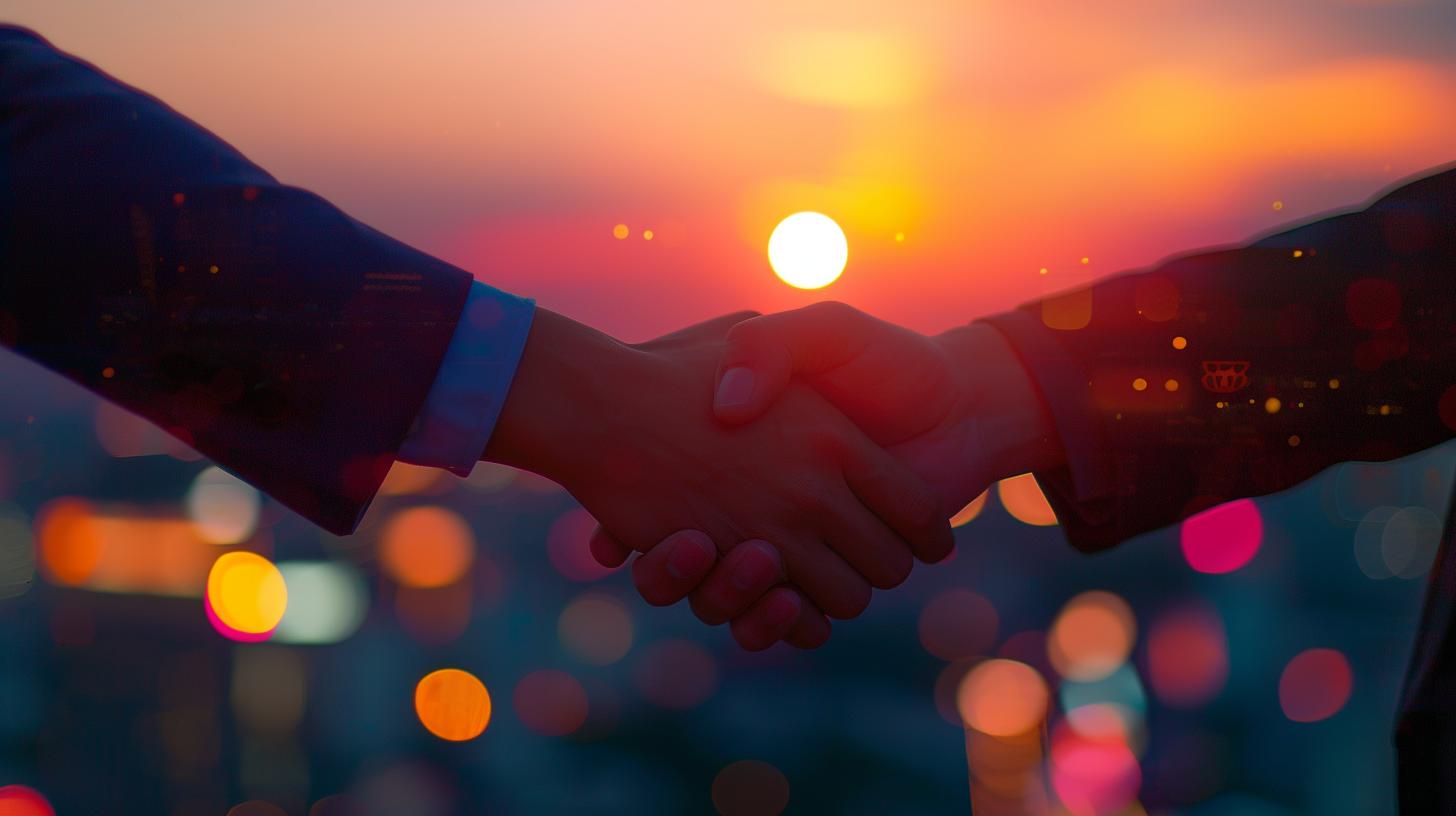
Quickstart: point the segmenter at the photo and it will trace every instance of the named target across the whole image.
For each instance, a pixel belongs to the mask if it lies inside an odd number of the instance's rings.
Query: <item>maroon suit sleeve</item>
[[[1173,523],[1214,504],[1283,490],[1340,461],[1392,459],[1422,450],[1456,435],[1456,171],[1446,171],[1400,187],[1362,210],[1317,220],[1237,248],[1183,256],[1144,272],[1122,275],[987,319],[1008,337],[1045,399],[1067,452],[1066,468],[1036,475],[1074,546],[1094,551]]]

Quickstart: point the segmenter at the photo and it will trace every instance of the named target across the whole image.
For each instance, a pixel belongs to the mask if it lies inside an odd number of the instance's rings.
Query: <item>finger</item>
[[[846,487],[822,522],[821,528],[829,545],[874,588],[889,589],[899,585],[909,576],[915,560],[908,545]]]
[[[731,623],[735,639],[744,648],[753,652],[768,647],[760,644],[782,640],[800,649],[815,649],[827,642],[832,630],[828,617],[793,587],[782,585],[773,589]],[[778,614],[778,607],[766,602],[769,597],[782,592],[790,592],[798,598],[799,615],[785,626]]]
[[[691,529],[672,534],[635,561],[632,568],[634,584],[645,601],[653,606],[666,606],[677,602],[688,596],[710,573],[716,560],[716,549],[712,541],[706,534]]]
[[[739,323],[727,332],[727,346],[719,366],[714,401],[715,414],[721,421],[731,424],[742,424],[757,418],[780,396],[794,374],[813,375],[841,365],[859,355],[870,340],[873,318],[841,303],[823,302],[802,309],[757,317]]]
[[[873,591],[864,577],[823,541],[782,536],[779,540],[789,583],[796,585],[811,602],[831,617],[839,619],[857,618],[868,606]]]
[[[947,557],[955,545],[948,513],[931,489],[904,465],[877,446],[864,439],[851,447],[844,469],[846,483],[863,508],[867,508],[905,543],[916,558],[926,563],[935,563]]]
[[[805,599],[802,604],[800,615],[783,640],[800,649],[814,649],[820,647],[830,638],[831,626],[829,619],[816,607]]]
[[[738,544],[722,557],[718,564],[692,594],[691,603],[694,612],[702,621],[711,625],[718,625],[742,614],[776,585],[783,582],[785,574],[779,550],[765,541],[749,540]]]
[[[734,619],[730,626],[732,636],[742,648],[748,651],[760,651],[769,647],[786,637],[800,618],[805,602],[797,592],[787,586],[779,586],[772,589],[755,602],[743,615]]]
[[[592,534],[589,544],[590,551],[593,557],[601,566],[611,569],[616,569],[626,562],[633,550],[606,532],[602,527],[598,526]]]

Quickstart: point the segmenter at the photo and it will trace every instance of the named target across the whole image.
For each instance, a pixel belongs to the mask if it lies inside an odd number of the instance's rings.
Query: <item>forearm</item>
[[[1148,272],[1108,279],[1085,291],[1048,299],[989,320],[1009,336],[1047,397],[1059,432],[1069,445],[1068,471],[1042,480],[1054,501],[1080,547],[1094,549],[1170,523],[1213,503],[1283,490],[1335,463],[1355,459],[1390,459],[1434,446],[1456,431],[1440,411],[1456,367],[1456,345],[1448,327],[1456,322],[1456,176],[1447,173],[1408,186],[1361,212],[1326,219],[1237,248],[1179,258]],[[1067,315],[1078,308],[1084,325],[1070,329]]]
[[[633,350],[605,334],[549,310],[538,308],[509,392],[494,431],[482,455],[482,459],[529,470],[570,486],[583,463],[603,454],[600,430],[609,408],[606,398],[613,389],[624,386],[622,364],[636,355]]]
[[[1011,346],[999,332],[982,322],[950,329],[933,339],[950,356],[961,379],[958,390],[962,396],[956,409],[960,422],[968,426],[976,460],[988,479],[997,480],[1024,473],[1059,467],[1066,457],[1048,408],[1026,369]]]

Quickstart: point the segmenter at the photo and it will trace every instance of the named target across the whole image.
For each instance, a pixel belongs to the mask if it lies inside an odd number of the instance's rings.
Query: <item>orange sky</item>
[[[1230,241],[1333,207],[1357,202],[1409,173],[1456,160],[1455,8],[1439,0],[1293,0],[1286,2],[967,0],[683,3],[678,0],[516,0],[488,3],[454,0],[203,3],[181,0],[135,4],[11,0],[5,19],[32,26],[61,46],[160,97],[222,135],[280,178],[318,191],[361,219],[475,272],[476,276],[632,340],[730,310],[786,308],[832,297],[928,331],[1183,249]],[[840,281],[817,293],[792,290],[772,276],[763,249],[776,220],[801,208],[822,210],[843,224],[850,241],[850,264]],[[611,236],[619,221],[633,228],[625,242]]]

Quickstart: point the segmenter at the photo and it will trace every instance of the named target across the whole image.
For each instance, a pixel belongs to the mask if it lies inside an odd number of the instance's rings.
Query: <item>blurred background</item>
[[[1343,464],[1288,494],[1230,505],[1094,558],[1067,547],[1031,479],[1008,480],[959,515],[957,557],[918,573],[816,652],[743,653],[682,609],[652,610],[634,598],[627,575],[597,569],[585,551],[592,522],[561,489],[530,475],[482,465],[469,480],[401,465],[355,537],[324,534],[143,423],[16,358],[0,354],[0,815],[281,816],[621,813],[820,814],[1040,813],[1215,816],[1394,813],[1390,722],[1456,462],[1451,445],[1394,464]],[[1369,197],[1413,173],[1456,159],[1456,7],[1436,0],[1181,0],[730,3],[413,0],[103,3],[8,0],[0,14],[164,100],[225,138],[284,181],[315,190],[357,217],[508,289],[634,342],[737,308],[783,309],[830,297],[929,332],[1192,247],[1232,242]],[[803,209],[827,214],[844,232],[849,261],[828,287],[805,292],[769,266],[766,247],[776,224]]]

